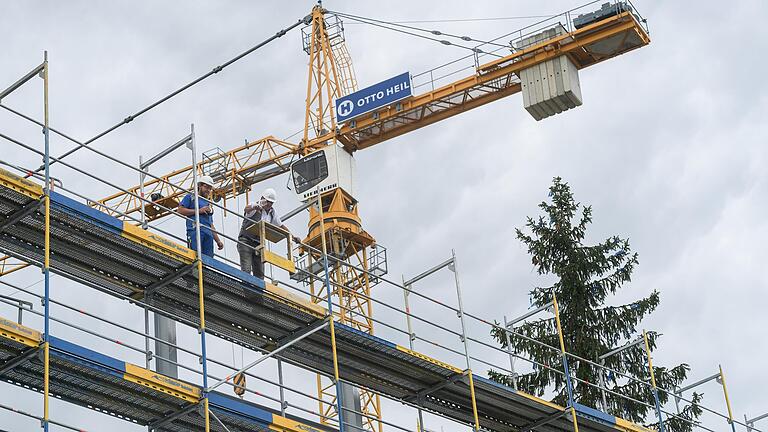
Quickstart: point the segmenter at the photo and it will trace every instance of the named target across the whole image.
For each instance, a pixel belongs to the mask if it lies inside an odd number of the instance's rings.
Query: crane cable
[[[417,27],[369,18],[333,11],[329,12],[344,18],[382,28],[433,41],[448,46],[455,46],[461,48],[480,54],[485,53],[477,47],[473,47],[454,42],[444,39],[440,39],[420,34],[416,32],[428,33],[437,36],[444,36],[458,39],[469,42],[476,42],[482,45],[487,44],[501,46],[508,48],[510,46],[477,39],[466,36],[461,36],[434,30],[423,29]]]
[[[476,42],[482,45],[488,44],[489,45],[494,45],[505,48],[509,48],[510,45],[494,43],[494,40],[488,41],[482,40],[467,36],[456,35],[438,30],[431,30],[410,25],[406,25],[407,21],[398,22],[396,21],[386,21],[353,15],[334,12],[338,15],[347,17],[351,19],[362,19],[388,25],[405,28],[411,30],[427,33],[437,36],[445,36],[462,40],[468,42]],[[445,43],[441,39],[441,43]],[[414,21],[415,23],[419,21]]]
[[[507,49],[512,49],[511,45],[498,43],[496,42],[509,34],[503,35],[490,40],[482,40],[466,36],[461,36],[443,32],[436,30],[431,30],[402,24],[398,22],[390,21],[386,21],[349,14],[335,11],[327,11],[338,16],[352,20],[362,24],[366,24],[398,32],[433,41],[446,45],[459,47],[471,51],[472,53],[418,74],[414,75],[415,77],[424,75],[433,71],[470,58],[477,56],[477,58],[487,55],[494,56],[500,58],[504,56],[495,53]],[[418,31],[435,35],[440,35],[479,43],[475,47],[471,47],[445,40],[438,39],[420,34],[414,33],[408,30]],[[495,46],[496,48],[489,51],[485,51],[479,48],[485,45]],[[543,16],[532,16],[526,18],[538,18]],[[409,29],[404,31],[402,28]],[[468,67],[461,70],[470,68]]]
[[[493,55],[497,57],[503,57],[495,53],[505,49],[514,49],[511,44],[502,44],[496,43],[496,41],[535,27],[555,17],[566,14],[591,5],[603,0],[590,0],[585,3],[558,14],[548,15],[538,15],[511,17],[469,19],[443,20],[401,21],[392,21],[390,22],[361,17],[349,14],[337,12],[332,12],[338,15],[346,17],[367,24],[376,25],[372,22],[362,21],[366,20],[393,25],[416,23],[445,22],[482,21],[520,19],[542,19],[524,27],[504,34],[487,41],[483,41],[471,38],[468,38],[481,44],[473,48],[467,47],[433,38],[420,35],[413,35],[415,36],[428,39],[448,45],[452,45],[467,49],[474,53],[447,62],[439,66],[415,75],[414,77],[427,74],[433,71],[459,62],[474,57],[476,53],[479,57],[485,55]],[[494,45],[499,47],[488,52],[478,49],[484,45]],[[384,26],[385,25],[378,25],[380,27],[408,34],[412,33]],[[410,28],[432,33],[432,31],[411,26],[402,26]],[[450,35],[440,32],[448,36],[462,38],[462,36]]]
[[[501,17],[483,18],[453,19],[429,20],[393,21],[387,21],[370,18],[334,11],[328,12],[364,23],[375,25],[374,23],[382,24],[380,26],[388,25],[406,28],[411,30],[429,33],[439,36],[442,35],[468,41],[477,42],[481,45],[494,45],[503,48],[511,48],[511,45],[495,43],[495,41],[535,26],[558,16],[566,14],[602,1],[603,0],[590,0],[585,3],[558,14]],[[431,30],[408,25],[405,24],[428,23],[473,22],[524,19],[538,19],[541,18],[541,20],[519,29],[487,41],[464,36],[455,35],[437,30]],[[418,35],[413,35],[420,37],[430,39],[448,45],[454,45],[477,52],[476,49],[451,43],[450,42]],[[389,29],[399,31],[390,27]],[[402,30],[401,32],[411,34]]]
[[[551,15],[538,15],[518,16],[498,17],[476,18],[454,19],[445,19],[423,20],[394,21],[391,23],[400,24],[409,24],[432,23],[445,23],[468,22],[502,21],[511,20],[546,18],[553,16]]]
[[[57,158],[52,158],[50,165],[52,165],[77,151],[136,119],[140,116],[213,75],[217,74],[227,67],[266,45],[275,40],[283,36],[288,32],[302,24],[306,25],[311,22],[311,15],[307,15],[293,24],[279,31],[270,37],[241,53],[224,63],[215,67],[208,72],[190,82],[133,114],[128,116],[123,120],[76,147],[66,152]],[[35,172],[39,172],[45,169],[45,165],[41,165]]]

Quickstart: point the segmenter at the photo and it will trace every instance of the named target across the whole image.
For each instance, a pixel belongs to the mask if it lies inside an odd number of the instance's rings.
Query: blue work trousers
[[[201,230],[200,236],[201,242],[201,250],[202,254],[210,257],[214,257],[214,240],[213,236],[210,232],[206,232]],[[187,231],[187,235],[188,247],[194,251],[197,252],[196,238],[196,234],[194,230],[190,231]]]

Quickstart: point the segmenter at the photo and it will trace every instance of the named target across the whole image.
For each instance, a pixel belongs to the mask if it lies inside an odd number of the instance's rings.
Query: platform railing
[[[572,20],[582,14],[593,12],[595,7],[607,3],[616,8],[625,8],[627,4],[631,9],[632,14],[646,33],[649,33],[648,23],[631,1],[625,0],[594,0],[568,10],[539,19],[525,26],[475,45],[475,52],[454,59],[440,65],[412,75],[414,91],[431,91],[454,80],[457,75],[475,71],[482,64],[526,47],[521,41],[531,36],[556,27],[561,27],[568,32],[575,30]]]
[[[94,336],[103,338],[121,346],[125,347],[137,352],[143,352],[140,348],[135,346],[127,345],[115,339],[111,339],[95,333],[86,331],[87,329],[79,328]],[[71,168],[77,172],[94,179],[101,180],[89,173],[63,161],[60,161],[60,164],[65,167]],[[90,198],[75,191],[60,187],[61,190],[89,202]],[[154,357],[176,365],[191,371],[195,370],[181,364],[174,362],[169,359],[163,358],[155,354]],[[167,231],[160,229],[156,229],[160,232],[180,240],[180,238]],[[174,348],[191,353],[193,352],[174,345]],[[135,304],[140,304],[142,303],[132,299],[125,298]],[[148,339],[157,340],[157,339],[146,334],[144,334]],[[35,150],[29,146],[23,145],[21,146],[33,151]],[[153,308],[145,303],[143,306],[147,308]],[[341,307],[337,303],[333,303],[337,307]],[[103,181],[106,184],[111,185],[109,182]],[[144,354],[149,356],[145,349]],[[131,219],[131,216],[124,215],[128,218]],[[179,316],[174,318],[180,320]],[[304,291],[305,294],[309,295],[309,293]],[[156,312],[162,312],[157,309]],[[185,324],[193,324],[188,322]],[[134,219],[137,223],[139,221]]]
[[[226,371],[227,376],[210,374],[208,378],[219,381],[233,390],[237,386],[228,379],[239,371],[250,378],[311,402],[320,402],[317,396],[285,385],[260,375],[245,371],[229,363],[209,357],[208,361]],[[133,344],[126,339],[120,339],[105,335],[103,331],[95,331],[88,328],[88,323],[77,323],[57,317],[56,313],[51,313],[49,317],[52,323],[60,324],[62,329],[74,330],[110,344],[115,348],[143,355],[150,354],[137,344]],[[72,305],[50,298],[51,306],[75,312],[80,316],[94,320],[135,336],[157,340],[153,335],[140,331]],[[309,409],[294,400],[274,396],[265,392],[261,386],[244,387],[246,393],[277,404],[281,407],[291,408],[305,416],[318,416],[317,412]],[[181,345],[163,341],[189,356],[190,362],[174,361],[154,354],[155,358],[161,359],[195,375],[201,376],[203,372],[189,364],[197,364],[201,357],[201,352],[188,349]],[[0,280],[0,284],[34,298],[42,299],[43,296],[29,289]],[[143,302],[124,297],[123,300],[130,301],[137,306],[159,312],[162,311]],[[413,429],[382,419],[383,424],[401,431],[413,431]],[[174,319],[185,324],[188,328],[196,328],[195,324],[173,315]],[[372,418],[366,414],[343,407],[345,412]],[[0,298],[0,304],[13,306],[15,301]],[[51,423],[75,430],[83,430],[75,428],[51,421]],[[33,316],[42,317],[43,313],[34,310]],[[97,343],[94,348],[103,350],[103,346]],[[438,413],[434,414],[451,421],[451,419]],[[313,369],[312,372],[329,375],[321,371]],[[352,428],[356,428],[355,424],[345,423]],[[343,380],[339,380],[352,385],[356,384]],[[302,364],[295,367],[305,368]],[[385,397],[397,402],[401,401]],[[258,387],[259,391],[252,389]]]
[[[433,347],[439,348],[449,353],[456,355],[463,355],[471,360],[491,367],[499,370],[512,373],[512,371],[503,366],[494,364],[469,352],[462,353],[462,349],[451,348],[437,341],[422,337],[416,336],[417,339],[427,343]],[[464,337],[461,333],[435,323],[429,320],[408,312],[404,309],[393,307],[373,297],[368,298],[378,305],[385,306],[398,313],[429,325],[450,335],[456,337]],[[418,293],[413,293],[433,303],[460,315],[462,309],[451,306],[448,306],[446,303]],[[465,340],[469,343],[477,344],[487,348],[492,348],[500,352],[504,352],[501,348],[495,347],[490,343],[471,336],[467,335]],[[404,331],[396,325],[375,318],[372,320],[378,324],[397,331],[410,338],[412,335]],[[488,325],[492,328],[500,328],[497,324],[493,323],[469,313],[462,314],[472,320]],[[515,356],[542,368],[549,369],[554,373],[564,374],[564,372],[548,365],[542,365],[520,356]],[[376,276],[387,284],[403,290],[407,288],[397,283],[389,280],[382,276]],[[307,295],[309,294],[306,290],[302,290],[295,286],[275,280],[277,283]],[[71,167],[76,171],[91,177],[96,177],[67,163],[62,161],[61,164],[67,167]],[[61,188],[64,191],[75,195],[82,199],[88,199],[90,198],[76,192]],[[704,409],[709,412],[715,413],[720,416],[725,416],[714,410],[705,407]],[[350,264],[338,259],[338,265],[349,266]],[[170,236],[174,234],[161,229],[156,230]],[[670,412],[666,412],[667,416],[677,416]],[[337,259],[328,254],[328,259],[331,260]],[[524,335],[514,334],[514,337],[525,337]],[[302,247],[312,249],[307,245],[300,245]],[[322,251],[318,250],[313,252],[322,254]],[[359,271],[367,271],[364,269],[355,268]],[[733,421],[732,424],[741,424],[737,421]],[[585,359],[577,359],[580,361],[590,361]],[[547,348],[556,350],[555,346]],[[591,383],[583,383],[586,385],[595,385]],[[336,307],[340,307],[338,303],[334,303]],[[565,355],[573,357],[572,353]],[[227,236],[235,242],[237,240]],[[157,228],[150,226],[151,230]],[[617,374],[616,370],[610,372]],[[595,367],[601,367],[596,364]],[[235,264],[231,260],[230,263]],[[648,385],[644,381],[644,385]]]
[[[558,332],[561,342],[560,347],[546,345],[499,324],[465,311],[462,304],[458,273],[454,270],[458,306],[453,306],[448,303],[409,289],[406,285],[388,279],[380,274],[375,274],[366,269],[362,269],[332,256],[322,249],[315,249],[307,245],[296,245],[319,255],[324,262],[325,270],[322,282],[327,293],[343,288],[328,278],[328,263],[336,260],[335,265],[347,266],[384,282],[376,292],[388,289],[400,290],[405,295],[414,295],[446,312],[454,313],[457,317],[454,328],[436,323],[431,318],[418,316],[407,305],[402,308],[391,305],[373,295],[359,294],[364,298],[394,314],[396,319],[366,317],[378,325],[406,338],[409,344],[414,341],[424,342],[437,352],[447,356],[454,356],[465,360],[470,379],[474,419],[473,427],[476,431],[480,428],[477,409],[474,396],[474,385],[471,381],[473,364],[480,364],[509,373],[515,373],[512,367],[497,364],[484,355],[479,355],[475,352],[480,349],[489,350],[504,360],[510,355],[517,359],[527,362],[533,367],[542,368],[555,375],[562,377],[568,390],[569,409],[573,410],[575,401],[571,395],[574,381],[580,385],[594,386],[607,391],[597,384],[585,382],[574,377],[569,371],[568,359],[581,362],[586,362],[606,373],[610,372],[627,380],[643,386],[650,392],[662,392],[675,397],[674,393],[656,386],[645,379],[624,374],[588,359],[584,359],[569,353],[563,342],[562,331],[558,324]],[[46,113],[46,120],[42,123],[30,118],[26,118],[39,125],[43,125],[45,134],[45,151],[41,151],[32,146],[6,135],[0,131],[0,137],[43,158],[46,171],[44,178],[45,232],[45,255],[42,263],[34,263],[44,268],[45,292],[41,297],[44,305],[44,312],[30,311],[33,315],[43,316],[44,325],[45,378],[43,423],[46,430],[48,422],[48,379],[49,369],[48,354],[49,346],[47,340],[50,333],[50,322],[65,324],[60,319],[50,316],[50,304],[63,305],[53,300],[50,294],[50,278],[49,261],[50,251],[49,234],[50,230],[49,217],[51,175],[48,168],[53,160],[62,167],[121,192],[133,194],[141,203],[159,205],[141,196],[132,193],[71,163],[51,157],[48,136],[50,130]],[[201,351],[197,352],[175,345],[173,347],[184,353],[202,360],[203,371],[199,371],[178,362],[172,363],[201,376],[204,391],[210,390],[207,384],[209,378],[222,381],[222,377],[215,377],[207,371],[207,362],[211,362],[226,367],[222,362],[210,360],[205,351],[205,339],[204,286],[202,272],[201,252],[198,250],[197,262],[200,300],[200,325],[175,317],[180,322],[198,329],[201,335]],[[511,337],[527,339],[559,354],[562,361],[562,368],[542,364],[518,354],[502,348],[489,336],[492,331],[501,332]],[[429,327],[443,336],[438,338],[427,338],[402,329],[402,323],[406,317]],[[139,173],[164,181],[120,160],[81,143],[60,132],[56,132],[60,135],[101,157],[109,161]],[[147,349],[123,344],[118,340],[94,333],[81,326],[73,325],[73,328],[103,339],[146,356],[150,355]],[[702,409],[712,414],[727,420],[734,430],[737,425],[757,430],[754,426],[734,420],[729,406],[727,415],[699,404]],[[327,304],[330,318],[329,325],[332,330],[335,314],[342,306],[333,300],[331,295],[327,295]],[[691,422],[657,405],[655,408],[658,414],[659,428],[663,429],[664,415]],[[184,242],[184,239],[154,224],[147,224],[147,229]],[[309,297],[310,293],[294,284],[282,282],[280,278],[275,278],[273,282]],[[88,202],[96,202],[93,198],[62,186],[58,189]],[[345,381],[339,376],[338,366],[335,353],[333,358],[328,360],[334,362],[334,374],[331,378],[338,384]],[[194,218],[182,216],[174,209],[162,207],[167,211],[186,220],[193,220],[199,228],[198,210]],[[342,414],[339,424],[342,430],[350,424],[343,417],[343,413],[349,411],[339,405],[337,412]],[[131,332],[148,340],[158,340],[147,331],[142,333],[131,329]],[[217,234],[235,243],[240,243],[236,237],[228,236],[220,229]],[[142,302],[131,298],[131,302],[148,310],[153,308]],[[47,80],[47,58],[39,69]],[[120,215],[139,224],[143,221],[128,215]],[[216,258],[237,266],[235,262],[224,257],[218,256]],[[711,430],[707,427],[691,421],[693,427]],[[211,201],[211,206],[226,210],[226,208]],[[610,392],[613,396],[630,399],[628,396]],[[1,299],[4,304],[15,304],[7,299]],[[237,218],[246,219],[243,215],[233,213]],[[160,358],[155,353],[155,357],[171,363],[170,359]],[[475,325],[481,325],[481,331],[474,330]],[[88,317],[96,319],[97,315],[88,313]],[[559,322],[559,314],[555,311],[555,319]],[[332,336],[333,351],[335,352],[335,341]],[[649,351],[647,358],[650,367],[651,360]],[[192,156],[196,158],[196,152],[193,147]],[[224,377],[225,384],[233,385]],[[203,398],[203,405],[207,405],[207,399]],[[310,278],[319,279],[314,273]],[[649,404],[632,399],[636,403]],[[354,311],[345,311],[354,314],[360,314]],[[129,330],[125,327],[117,326],[123,330]],[[453,344],[442,341],[453,340]],[[532,27],[531,32],[540,30]],[[78,281],[90,286],[86,281]],[[290,390],[282,386],[280,390]],[[679,398],[689,403],[693,401]],[[574,430],[579,427],[574,422]],[[241,372],[250,376],[246,370]],[[44,105],[47,107],[47,96]],[[575,422],[577,416],[572,416]],[[456,258],[454,254],[454,267]]]
[[[712,430],[699,422],[689,420],[670,410],[656,407],[652,405],[609,390],[601,387],[597,384],[584,381],[571,376],[571,380],[600,389],[618,397],[646,406],[652,410],[658,410],[657,419],[661,417],[663,422],[663,417],[676,419],[687,423],[691,423],[693,427],[708,430]],[[610,368],[588,359],[566,352],[565,356],[576,361],[588,363],[605,373],[610,373],[645,387],[650,394],[654,391],[652,383],[648,380],[632,376]],[[430,327],[441,330],[451,336],[461,337],[460,333],[418,316],[405,309],[401,309],[381,301],[373,297],[362,295],[366,300],[370,300],[375,304],[416,320]],[[466,312],[465,316],[485,325],[490,329],[504,331],[513,336],[530,340],[541,345],[546,345],[521,334],[507,330],[496,323]],[[705,411],[713,414],[733,425],[737,425],[747,427],[747,424],[731,419],[730,416],[706,406],[700,402],[696,404]],[[443,350],[447,353],[461,355],[461,351],[422,337],[414,336],[418,339]],[[418,295],[429,301],[446,309],[458,314],[461,310],[433,298],[411,291],[408,293]],[[482,363],[501,371],[512,373],[511,369],[487,361],[481,358],[470,355],[471,360]],[[476,344],[500,352],[508,353],[497,346],[468,335],[468,340]],[[389,323],[373,318],[374,323],[396,331],[410,338],[412,334]],[[515,357],[528,362],[535,366],[550,370],[554,373],[563,375],[563,371],[538,363],[519,355],[514,354]],[[386,285],[393,286],[406,292],[408,288],[386,278],[382,278]],[[662,388],[655,389],[672,397],[674,393]],[[286,283],[278,282],[284,286],[295,289],[297,288]],[[350,265],[340,260],[336,260],[338,265]],[[694,400],[682,398],[687,403],[693,404]],[[547,349],[556,350],[556,347],[546,346]],[[356,268],[357,272],[365,269]],[[384,285],[377,290],[385,289]]]

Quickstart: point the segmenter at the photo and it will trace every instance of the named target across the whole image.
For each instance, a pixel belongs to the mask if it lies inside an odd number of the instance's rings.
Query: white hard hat
[[[198,178],[198,184],[202,183],[207,185],[211,187],[215,187],[213,179],[209,176],[208,175],[204,175]]]
[[[266,188],[262,194],[262,197],[268,201],[273,203],[276,202],[276,194],[275,190],[271,188]]]

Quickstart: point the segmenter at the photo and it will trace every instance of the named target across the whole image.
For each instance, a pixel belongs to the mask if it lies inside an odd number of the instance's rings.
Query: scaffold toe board
[[[194,270],[195,253],[177,242],[122,221],[62,195],[51,192],[51,268],[58,274],[108,293],[142,299],[176,319],[195,324],[199,322],[199,290],[198,272]],[[469,378],[462,369],[342,324],[336,324],[335,330],[340,378],[358,386],[415,404],[461,422],[474,423]],[[324,319],[326,310],[215,259],[202,257],[207,332],[259,351],[268,352],[291,340],[294,335]],[[503,432],[525,427],[550,417],[554,419],[536,430],[571,431],[572,425],[564,408],[473,374],[479,422],[483,428]],[[14,222],[0,231],[0,250],[31,263],[42,261],[44,229],[43,216],[39,211],[26,212],[31,204],[42,197],[42,187],[5,171],[0,171],[0,218]],[[294,364],[330,375],[333,371],[330,331],[326,328],[295,343],[280,353],[280,357]],[[575,411],[579,417],[580,429],[586,431],[621,430],[642,430],[639,426],[586,407],[576,406]]]
[[[50,391],[54,397],[137,424],[151,426],[156,430],[178,432],[204,429],[204,420],[200,411],[202,392],[198,386],[166,376],[94,351],[51,335],[50,340]],[[0,317],[0,376],[6,382],[36,391],[42,391],[43,385],[42,336],[40,332]],[[210,409],[230,431],[272,430],[282,432],[329,432],[333,429],[301,419],[281,417],[272,410],[253,403],[212,391],[208,396]],[[210,422],[214,431],[225,430],[216,422]]]

